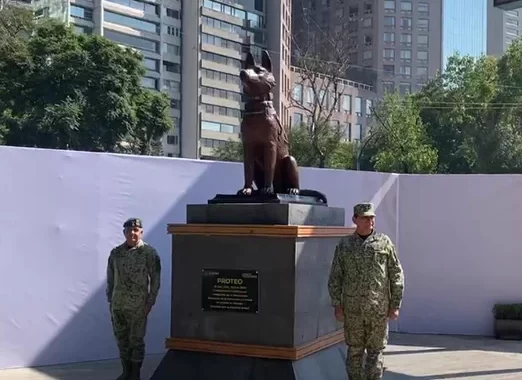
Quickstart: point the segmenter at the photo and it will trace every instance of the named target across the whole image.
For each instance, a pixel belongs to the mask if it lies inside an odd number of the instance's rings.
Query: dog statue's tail
[[[325,195],[325,194],[315,190],[305,189],[300,189],[299,191],[299,195],[302,196],[307,196],[317,198],[322,204],[323,202],[326,207],[328,204],[327,199]]]

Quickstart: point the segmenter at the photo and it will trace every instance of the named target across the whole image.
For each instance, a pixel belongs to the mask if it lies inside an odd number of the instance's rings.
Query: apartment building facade
[[[368,132],[370,125],[373,106],[377,96],[373,87],[365,84],[339,78],[335,89],[338,93],[334,93],[332,80],[320,75],[302,75],[300,68],[291,66],[293,87],[291,114],[292,115],[291,126],[297,126],[302,123],[311,124],[311,113],[315,110],[322,109],[324,114],[329,114],[332,110],[329,122],[334,126],[342,126],[344,133],[345,141],[360,141]],[[322,105],[314,108],[314,103]]]
[[[53,17],[72,24],[77,32],[101,35],[119,44],[137,49],[143,53],[147,71],[143,79],[143,86],[167,93],[171,100],[171,113],[175,127],[163,137],[163,150],[166,156],[193,158],[211,157],[213,149],[229,140],[238,138],[241,110],[243,106],[239,80],[239,74],[245,54],[250,50],[257,58],[265,48],[272,57],[274,74],[278,83],[274,96],[274,105],[283,119],[288,121],[290,117],[288,96],[290,83],[291,0],[52,0],[32,0],[36,14],[42,17]]]
[[[422,86],[429,78],[434,76],[441,67],[441,48],[442,0],[294,0],[293,27],[297,37],[305,27],[306,14],[313,15],[315,24],[320,26],[326,31],[336,28],[341,28],[349,33],[351,53],[350,58],[351,69],[348,73],[349,79],[371,85],[381,97],[385,92],[399,90],[402,94],[414,91]]]
[[[512,8],[515,6],[522,6],[522,1],[515,2],[511,2],[511,8],[505,9],[495,7],[493,2],[489,0],[486,5],[487,9],[487,21],[486,19],[487,29],[486,49],[488,55],[500,56],[505,53],[511,43],[522,35],[522,8]]]

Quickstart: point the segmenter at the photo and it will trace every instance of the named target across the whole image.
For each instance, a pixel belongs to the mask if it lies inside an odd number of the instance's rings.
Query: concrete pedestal
[[[340,325],[334,318],[327,289],[328,276],[336,245],[341,237],[352,234],[354,229],[344,227],[344,209],[321,206],[289,204],[242,204],[212,205],[188,205],[187,220],[194,222],[181,225],[169,225],[168,230],[173,236],[171,333],[165,344],[169,350],[151,380],[256,379],[342,379],[346,377],[344,366],[344,336]],[[323,225],[290,225],[295,220]],[[246,224],[248,215],[258,223]],[[281,223],[259,224],[265,220],[276,221]]]

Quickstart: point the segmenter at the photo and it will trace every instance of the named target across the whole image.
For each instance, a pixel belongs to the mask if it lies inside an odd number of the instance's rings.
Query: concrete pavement
[[[388,368],[384,380],[445,380],[450,379],[461,380],[465,379],[476,380],[522,380],[522,342],[514,341],[502,341],[486,338],[427,335],[390,334],[390,344],[386,350],[385,363]],[[0,370],[0,380],[114,380],[119,374],[119,361],[115,360],[100,361],[29,369]],[[149,379],[161,360],[163,355],[153,355],[147,357],[143,370],[143,379]]]

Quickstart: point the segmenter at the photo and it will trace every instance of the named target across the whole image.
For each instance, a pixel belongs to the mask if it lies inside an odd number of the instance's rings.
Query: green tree
[[[472,173],[477,171],[488,171],[494,160],[498,134],[494,127],[495,123],[494,119],[495,99],[499,94],[497,67],[496,57],[482,57],[477,59],[455,55],[449,58],[445,71],[429,83],[416,97],[417,103],[421,110],[420,114],[430,139],[439,152],[438,172],[445,173]]]
[[[410,173],[431,173],[436,170],[437,162],[437,150],[431,146],[421,119],[418,108],[411,96],[402,97],[396,93],[385,96],[384,100],[375,108],[374,113],[375,123],[367,139],[373,139],[372,144],[375,152],[372,161],[376,170],[383,172]]]
[[[127,147],[123,149],[125,152],[142,155],[162,155],[162,148],[161,139],[168,131],[172,126],[172,120],[170,114],[170,98],[164,93],[153,91],[144,90],[135,98],[135,109],[137,121],[135,126],[124,139],[126,143]]]
[[[78,150],[113,152],[120,151],[124,141],[130,152],[140,154],[156,154],[160,138],[172,125],[172,120],[167,111],[166,97],[143,88],[140,83],[145,72],[141,53],[120,46],[102,37],[96,36],[77,35],[69,26],[50,20],[36,26],[29,37],[17,39],[16,52],[11,44],[0,45],[0,122],[7,130],[4,136],[4,143],[9,145]]]

